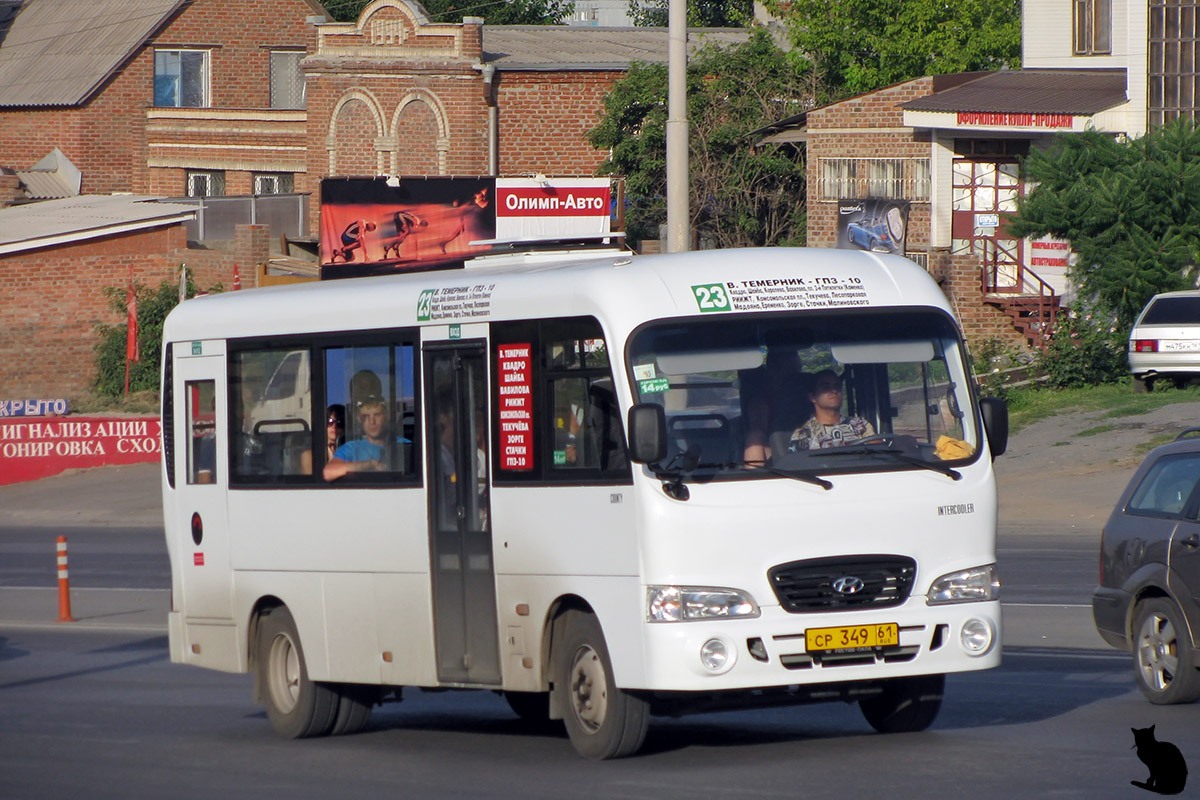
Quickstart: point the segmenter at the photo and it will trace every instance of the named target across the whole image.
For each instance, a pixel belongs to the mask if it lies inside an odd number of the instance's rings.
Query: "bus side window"
[[[549,467],[552,472],[580,471],[592,474],[621,475],[627,471],[623,431],[615,395],[606,344],[596,319],[549,320],[543,323],[543,354],[549,395],[546,399],[545,413],[549,415],[550,433],[553,438]]]
[[[272,347],[240,350],[230,354],[230,443],[231,479],[235,482],[273,481],[282,477],[302,474],[301,453],[311,439],[312,401],[309,349]]]

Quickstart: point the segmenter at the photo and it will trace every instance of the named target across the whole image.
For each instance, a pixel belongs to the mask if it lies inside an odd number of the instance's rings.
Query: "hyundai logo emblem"
[[[847,595],[852,595],[862,591],[865,587],[863,580],[854,576],[843,576],[833,581],[832,586],[839,593]]]

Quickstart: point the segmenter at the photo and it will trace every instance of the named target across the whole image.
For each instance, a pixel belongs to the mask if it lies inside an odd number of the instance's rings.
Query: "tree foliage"
[[[1021,0],[972,0],[963,3],[946,0],[765,0],[769,11],[783,21],[795,46],[815,63],[823,90],[820,102],[828,102],[922,76],[1019,66],[1021,49]]]
[[[514,25],[518,24],[549,25],[560,23],[573,12],[574,6],[573,0],[420,0],[420,4],[425,10],[430,20],[436,23],[460,23],[465,16],[481,17],[487,25]],[[355,22],[362,10],[372,0],[329,0],[323,4],[337,22]]]
[[[808,65],[776,47],[768,35],[759,31],[744,44],[729,48],[705,47],[690,59],[688,73],[690,220],[692,228],[713,239],[717,247],[752,246],[804,242],[805,179],[803,164],[788,151],[772,146],[755,149],[748,133],[800,111],[805,107]],[[626,229],[631,239],[658,238],[658,226],[666,220],[665,124],[667,117],[667,66],[636,64],[605,98],[605,111],[599,126],[589,134],[592,145],[612,152],[599,172],[625,177],[627,200]]]
[[[1025,179],[1035,187],[1021,200],[1009,230],[1015,236],[1053,235],[1069,241],[1078,257],[1071,275],[1085,297],[1094,297],[1113,310],[1118,326],[1126,331],[1142,308],[1154,293],[1194,287],[1200,248],[1200,132],[1190,120],[1182,119],[1128,143],[1099,132],[1059,135],[1048,149],[1031,153],[1024,163]]]
[[[753,18],[753,0],[690,0],[686,4],[687,26],[692,27],[743,27]],[[629,0],[628,13],[635,26],[664,27],[668,26],[668,0]]]
[[[140,361],[130,364],[130,391],[157,390],[159,386],[163,324],[168,314],[179,302],[179,284],[163,280],[156,289],[135,283],[135,295],[137,302],[138,334]],[[120,314],[123,322],[113,325],[97,324],[96,365],[96,378],[93,387],[97,395],[114,398],[121,396],[124,391],[125,379],[127,325],[125,321],[128,310],[126,302],[127,287],[107,287],[102,290],[112,310]],[[194,296],[197,292],[192,273],[188,269],[186,283],[187,296]],[[220,283],[209,289],[210,294],[223,291]]]

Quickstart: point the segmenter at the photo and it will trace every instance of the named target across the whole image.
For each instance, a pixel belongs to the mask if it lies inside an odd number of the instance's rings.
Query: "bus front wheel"
[[[616,687],[611,662],[600,625],[593,615],[572,611],[566,621],[562,646],[558,653],[557,675],[566,691],[564,723],[572,745],[582,756],[593,759],[607,759],[627,756],[637,751],[645,740],[649,722],[649,707],[647,701]]]
[[[925,676],[891,679],[886,681],[880,694],[864,698],[859,701],[860,708],[869,724],[879,733],[917,732],[928,728],[939,713],[944,691],[944,675]]]
[[[277,733],[288,738],[301,738],[326,735],[336,722],[339,703],[338,694],[327,686],[309,680],[303,652],[293,618],[288,609],[282,606],[266,611],[259,621],[256,668],[262,697],[268,717]]]

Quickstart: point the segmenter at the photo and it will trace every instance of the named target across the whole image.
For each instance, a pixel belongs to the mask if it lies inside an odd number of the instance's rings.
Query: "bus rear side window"
[[[187,484],[213,484],[217,478],[216,465],[215,382],[211,380],[185,382],[187,427],[190,432],[187,442]]]
[[[345,433],[334,449],[333,457],[346,461],[368,461],[379,466],[368,472],[351,472],[336,482],[345,485],[376,479],[391,481],[416,477],[416,427],[414,347],[411,343],[329,347],[324,350],[325,378],[325,394],[330,413],[344,411]],[[377,421],[372,424],[373,443],[365,426],[367,414],[378,414],[381,409],[384,417],[382,432],[376,429]]]

